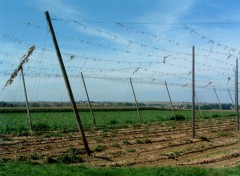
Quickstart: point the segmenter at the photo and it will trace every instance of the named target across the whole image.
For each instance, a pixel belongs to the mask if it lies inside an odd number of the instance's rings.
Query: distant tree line
[[[205,110],[216,109],[220,109],[219,104],[215,103],[217,104],[204,104],[200,106],[201,108],[201,109]],[[222,109],[225,110],[229,110],[233,109],[234,106],[233,105],[229,103],[230,104],[221,104]]]
[[[15,107],[14,104],[1,101],[0,103],[0,107]]]
[[[70,106],[70,103],[68,102],[30,102],[30,107],[65,107]],[[95,102],[91,101],[91,103],[95,106],[125,106],[130,107],[135,106],[135,103],[129,102]],[[0,101],[0,107],[24,107],[26,106],[25,102],[8,102]],[[216,104],[204,104],[200,105],[200,108],[203,110],[220,109],[219,104],[215,103]],[[234,107],[232,104],[228,103],[222,103],[221,106],[223,110],[230,110],[234,108]],[[175,106],[180,108],[182,107],[185,107],[185,109],[190,109],[192,108],[191,104],[185,104],[187,105],[183,105]],[[155,104],[154,107],[165,108],[166,108],[167,105],[161,104]],[[142,103],[138,103],[139,106],[147,106],[146,104]],[[79,103],[80,102],[77,102],[79,106],[80,105],[84,103],[83,102]],[[195,108],[197,109],[198,107],[196,106]]]

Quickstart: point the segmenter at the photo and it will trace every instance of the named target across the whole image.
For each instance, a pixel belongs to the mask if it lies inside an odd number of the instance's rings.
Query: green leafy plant
[[[127,149],[128,154],[129,153],[133,153],[137,151],[134,149],[129,148],[130,149]]]
[[[96,145],[95,151],[100,152],[102,152],[106,147],[107,146],[99,145],[97,147]]]
[[[120,148],[120,144],[119,143],[115,143],[111,145],[113,146],[111,147]]]

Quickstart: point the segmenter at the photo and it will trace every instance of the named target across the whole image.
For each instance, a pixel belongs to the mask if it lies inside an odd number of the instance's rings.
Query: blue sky
[[[44,11],[49,11],[76,100],[86,100],[83,88],[80,72],[84,74],[91,100],[100,101],[134,101],[128,77],[132,77],[138,100],[143,101],[169,101],[164,83],[167,80],[173,101],[191,101],[191,61],[192,45],[195,45],[196,59],[196,93],[200,102],[218,102],[212,88],[215,87],[219,95],[221,102],[232,102],[227,90],[229,89],[234,97],[234,69],[236,60],[240,55],[240,17],[239,12],[240,2],[236,0],[131,0],[71,0],[67,1],[59,0],[28,0],[19,1],[15,0],[9,1],[0,0],[0,87],[3,87],[12,72],[18,65],[22,56],[27,53],[29,46],[35,45],[36,49],[24,67],[29,97],[30,101],[68,101],[67,94],[45,18]],[[6,101],[24,101],[23,91],[20,73],[11,85],[0,91],[0,99]]]

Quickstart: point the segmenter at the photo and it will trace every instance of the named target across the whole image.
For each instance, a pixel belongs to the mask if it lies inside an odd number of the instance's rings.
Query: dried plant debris
[[[23,64],[27,63],[29,59],[29,57],[33,52],[35,50],[35,46],[33,45],[34,46],[30,47],[28,53],[22,57],[21,61],[19,65],[13,72],[11,75],[10,79],[7,81],[3,89],[9,85],[11,85],[15,77],[16,77],[18,73],[22,68]]]

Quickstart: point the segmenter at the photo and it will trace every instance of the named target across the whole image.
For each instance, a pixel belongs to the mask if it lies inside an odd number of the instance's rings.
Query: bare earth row
[[[222,120],[202,120],[197,123],[196,139],[191,139],[191,124],[189,121],[183,122],[164,123],[158,124],[145,124],[140,126],[117,129],[101,130],[90,130],[86,134],[90,147],[93,152],[91,157],[87,156],[83,149],[81,137],[78,133],[67,133],[60,137],[28,136],[22,137],[18,137],[10,135],[2,135],[0,143],[0,158],[13,160],[24,159],[30,159],[40,163],[46,162],[47,158],[56,159],[64,155],[69,155],[81,158],[82,159],[77,161],[88,165],[99,166],[167,166],[165,165],[212,167],[232,167],[240,164],[240,136],[235,127],[235,123],[234,119],[226,119]]]

